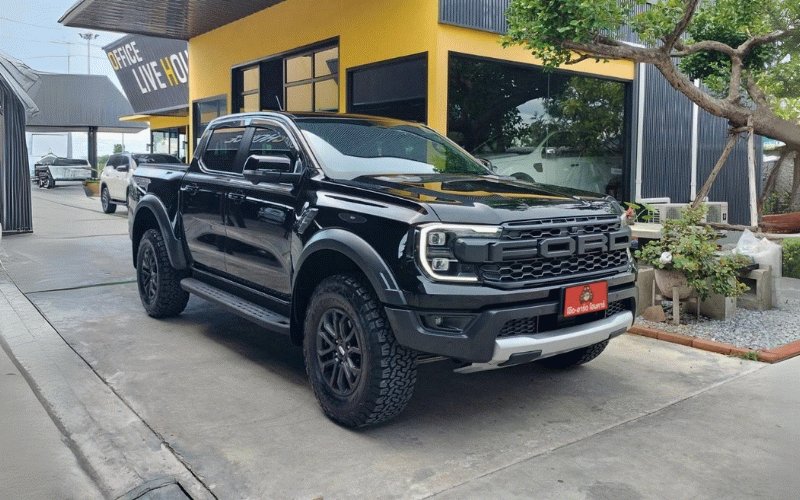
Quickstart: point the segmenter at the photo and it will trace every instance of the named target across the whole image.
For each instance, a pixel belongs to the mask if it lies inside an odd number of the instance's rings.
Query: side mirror
[[[130,169],[129,165],[124,165],[116,167],[118,171],[122,172],[126,172]]]
[[[497,172],[497,167],[489,160],[485,158],[478,158],[479,161],[488,169],[493,172]]]
[[[288,157],[280,156],[251,155],[246,160],[243,172],[243,177],[254,184],[265,183],[285,183],[298,184],[302,177],[301,173],[291,172],[292,168],[292,162]]]

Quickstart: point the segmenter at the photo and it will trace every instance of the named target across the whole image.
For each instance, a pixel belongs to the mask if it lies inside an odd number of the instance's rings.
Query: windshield
[[[364,119],[320,118],[299,118],[296,122],[329,176],[334,178],[349,180],[365,175],[406,174],[461,174],[484,175],[492,174],[484,166],[447,139],[424,127],[406,123]]]
[[[133,158],[138,164],[149,163],[179,163],[179,160],[175,157],[170,155],[164,154],[134,154]]]

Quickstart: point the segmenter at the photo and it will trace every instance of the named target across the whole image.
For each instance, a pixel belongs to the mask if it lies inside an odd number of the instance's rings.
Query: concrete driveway
[[[180,317],[161,321],[146,317],[137,296],[123,207],[114,217],[100,213],[99,201],[86,199],[76,186],[46,191],[34,189],[35,234],[4,237],[0,257],[9,276],[84,365],[84,370],[121,402],[162,447],[157,451],[171,454],[190,474],[168,473],[200,482],[188,496],[202,496],[204,490],[219,499],[576,498],[784,498],[797,481],[792,464],[798,459],[798,395],[779,387],[797,378],[800,364],[791,361],[775,367],[625,334],[592,363],[571,371],[553,371],[535,364],[470,375],[453,374],[448,361],[421,365],[415,396],[401,416],[381,426],[355,431],[338,427],[323,416],[306,381],[301,351],[285,338],[270,334],[195,297]],[[138,467],[135,479],[113,482],[102,476],[115,473],[114,465],[95,455],[93,472],[109,497],[166,474],[157,468]],[[112,403],[77,398],[81,406]],[[83,429],[78,443],[92,440],[92,432]],[[78,455],[96,449],[78,444]],[[132,440],[121,445],[155,447]],[[35,373],[37,360],[28,360],[30,370]]]

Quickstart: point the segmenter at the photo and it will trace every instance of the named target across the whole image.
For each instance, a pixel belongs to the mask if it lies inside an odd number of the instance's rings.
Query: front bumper
[[[628,285],[608,292],[608,304],[623,304],[605,317],[596,313],[567,320],[560,317],[561,304],[559,300],[539,300],[518,306],[484,309],[479,311],[402,309],[386,306],[385,310],[398,342],[403,346],[430,354],[448,357],[475,364],[485,364],[489,367],[498,367],[551,356],[594,344],[615,336],[627,330],[633,322],[633,313],[636,309],[636,287]],[[430,318],[439,318],[445,322],[462,323],[457,328],[437,328]],[[537,325],[530,331],[509,329],[507,325],[528,325],[533,322]]]

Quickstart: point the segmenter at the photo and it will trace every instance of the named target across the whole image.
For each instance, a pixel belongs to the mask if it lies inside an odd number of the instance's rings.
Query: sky
[[[98,37],[90,42],[88,49],[89,56],[87,68],[87,42],[78,35],[91,30],[64,27],[57,20],[74,5],[77,0],[0,0],[0,50],[20,60],[35,70],[54,73],[93,74],[106,74],[117,87],[121,88],[102,47],[119,38],[124,34],[94,31]],[[28,135],[29,155],[39,157],[51,150],[58,155],[66,154],[66,134],[60,134],[52,138],[34,137],[32,149],[30,133]],[[149,130],[135,134],[124,134],[125,150],[143,152],[149,140]],[[100,133],[98,137],[98,156],[112,152],[114,144],[123,142],[122,134]],[[86,133],[73,133],[73,156],[77,158],[87,157]]]

